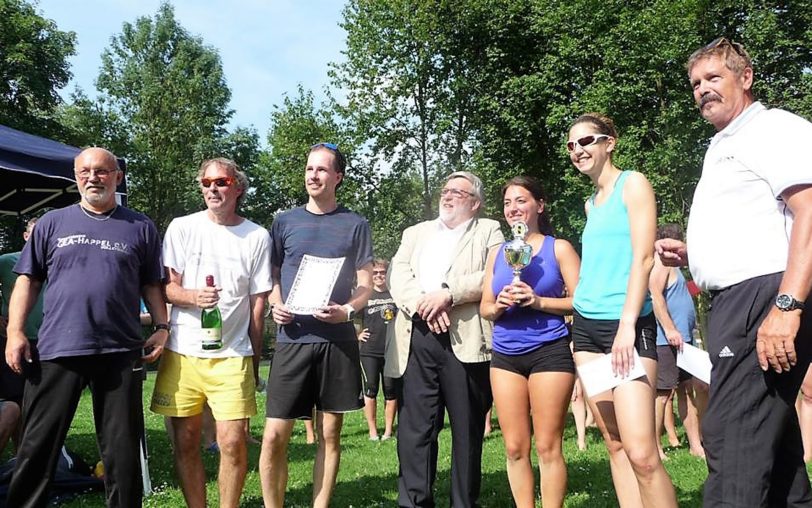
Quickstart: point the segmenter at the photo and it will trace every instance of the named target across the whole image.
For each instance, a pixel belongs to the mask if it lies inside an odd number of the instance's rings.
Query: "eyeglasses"
[[[339,151],[339,146],[333,143],[323,142],[322,143],[318,143],[311,146],[311,150],[324,147],[334,151]]]
[[[469,196],[474,196],[474,194],[470,192],[464,190],[453,188],[444,188],[440,191],[440,195],[443,197],[450,194],[452,197],[462,199]]]
[[[84,168],[75,168],[75,174],[80,177],[84,179],[89,178],[93,174],[101,178],[104,178],[119,170],[117,169],[110,169],[98,168],[94,169]]]
[[[591,135],[585,136],[576,140],[567,141],[566,146],[568,152],[574,152],[576,145],[582,148],[595,144],[604,139],[612,137],[604,134],[599,134],[597,135]]]
[[[217,187],[229,187],[234,184],[234,178],[227,176],[228,177],[210,178],[201,178],[200,183],[205,188],[209,188],[213,182]]]
[[[381,275],[385,276],[387,273],[387,271],[386,270],[382,270],[378,271],[379,270],[373,270],[373,276],[377,275]]]

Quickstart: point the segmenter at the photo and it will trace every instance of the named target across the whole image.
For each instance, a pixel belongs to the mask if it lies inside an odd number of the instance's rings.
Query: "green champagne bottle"
[[[202,345],[202,349],[206,351],[212,351],[221,349],[223,345],[222,338],[222,318],[219,308],[216,306],[210,309],[203,309],[201,313]],[[206,285],[209,287],[214,287],[214,276],[209,274],[206,278]]]

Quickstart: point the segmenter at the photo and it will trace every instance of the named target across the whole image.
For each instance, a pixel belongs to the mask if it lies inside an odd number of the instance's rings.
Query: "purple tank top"
[[[563,316],[555,315],[529,308],[514,306],[506,310],[494,324],[493,339],[493,350],[504,355],[519,355],[527,353],[548,342],[567,336],[568,332]],[[536,294],[543,297],[559,298],[563,295],[564,283],[555,255],[554,247],[555,237],[545,236],[540,251],[532,258],[530,264],[522,270],[521,280],[534,288]],[[513,276],[512,270],[505,261],[500,246],[500,251],[495,260],[492,287],[494,295],[498,294],[504,286],[511,283]]]

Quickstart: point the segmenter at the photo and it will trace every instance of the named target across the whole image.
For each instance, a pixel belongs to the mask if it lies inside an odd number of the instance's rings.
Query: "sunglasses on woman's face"
[[[597,135],[591,135],[585,136],[576,140],[571,140],[566,143],[566,147],[569,153],[575,150],[576,145],[582,148],[593,145],[602,140],[610,137],[612,137],[604,134],[599,134]]]

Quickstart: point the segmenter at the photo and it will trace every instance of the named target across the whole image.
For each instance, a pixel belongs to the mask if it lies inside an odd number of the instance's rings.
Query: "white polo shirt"
[[[702,174],[694,195],[687,232],[690,268],[694,279],[702,289],[721,289],[758,276],[785,271],[787,263],[789,240],[793,216],[781,197],[781,193],[797,184],[812,184],[812,159],[807,155],[812,143],[812,123],[796,115],[780,109],[768,109],[756,101],[713,137],[704,159]]]

